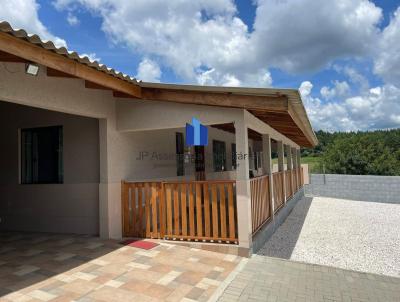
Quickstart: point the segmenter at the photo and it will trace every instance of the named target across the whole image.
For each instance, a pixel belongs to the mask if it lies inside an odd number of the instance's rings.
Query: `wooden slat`
[[[138,237],[142,234],[139,234],[138,229],[136,213],[137,211],[136,207],[136,203],[140,201],[138,200],[141,200],[141,187],[138,186],[140,185],[134,185],[136,186],[132,186],[131,197],[131,210],[132,232],[132,236],[137,237]],[[137,192],[138,192],[137,195],[138,194],[136,199],[136,193]]]
[[[167,221],[167,232],[165,232],[169,235],[171,235],[173,234],[172,223],[172,210],[171,189],[171,185],[165,185],[166,195],[166,199],[165,197],[166,203]]]
[[[180,184],[181,192],[181,206],[182,224],[182,234],[183,236],[187,236],[187,186],[188,188],[187,184]]]
[[[157,187],[156,183],[153,183],[151,186],[151,192],[152,218],[152,235],[150,235],[154,238],[158,238],[159,236],[158,230],[157,207],[157,195],[158,195],[157,191]]]
[[[173,188],[173,193],[174,207],[173,212],[174,218],[173,216],[174,224],[174,235],[179,235],[180,233],[180,223],[179,225],[180,219],[179,220],[180,216],[179,214],[180,210],[179,196],[178,185],[176,184],[174,184],[172,190]]]
[[[189,232],[190,236],[194,237],[195,235],[195,219],[194,208],[194,204],[195,200],[194,199],[193,186],[191,183],[189,186]]]
[[[229,230],[229,239],[233,241],[236,238],[235,213],[234,197],[233,190],[233,184],[227,184],[228,190],[228,204],[229,210],[228,208]]]
[[[150,198],[150,184],[148,183],[146,183],[144,188],[145,192],[145,207],[146,225],[146,237],[149,238],[151,237],[151,228],[150,224],[151,220]]]
[[[164,237],[166,233],[165,212],[166,214],[165,197],[164,184],[162,183],[160,184],[159,195],[159,212],[160,232],[160,238],[164,238]]]
[[[142,184],[138,184],[137,186],[138,196],[138,217],[136,226],[137,230],[138,236],[143,236],[143,229],[144,221],[143,208],[144,210],[143,203],[143,186]]]
[[[213,183],[211,186],[212,190],[212,224],[213,234],[213,238],[216,239],[219,237],[219,233],[218,216],[218,209],[217,190],[217,184]]]
[[[196,219],[197,227],[197,236],[201,237],[203,236],[203,232],[202,213],[202,195],[201,184],[197,183],[195,186],[196,194],[196,213],[197,221]]]
[[[123,235],[124,237],[128,237],[130,233],[129,224],[129,203],[128,205],[129,197],[129,188],[124,181],[123,183],[122,181],[122,188],[121,192],[122,202],[123,216],[122,214],[123,220]]]
[[[204,221],[205,235],[206,237],[210,237],[211,232],[210,221],[210,212],[209,191],[209,187],[207,183],[204,183],[203,185],[203,189],[204,209]]]
[[[225,196],[226,198],[225,189],[225,185],[223,184],[219,184],[218,187],[219,187],[220,199],[219,201],[220,205],[220,212],[221,232],[221,237],[227,237],[226,214],[226,201]]]

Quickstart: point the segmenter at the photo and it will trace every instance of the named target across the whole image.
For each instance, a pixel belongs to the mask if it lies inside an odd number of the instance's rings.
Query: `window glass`
[[[21,182],[24,184],[38,184],[59,183],[63,183],[63,137],[62,126],[55,126],[53,127],[49,127],[25,129],[21,129]]]

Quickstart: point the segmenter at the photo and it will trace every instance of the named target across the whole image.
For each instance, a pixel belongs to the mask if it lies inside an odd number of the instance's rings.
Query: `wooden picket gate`
[[[238,244],[235,187],[235,181],[226,180],[222,181],[193,181],[159,182],[122,182],[122,209],[123,231],[124,237],[154,238],[234,243]]]

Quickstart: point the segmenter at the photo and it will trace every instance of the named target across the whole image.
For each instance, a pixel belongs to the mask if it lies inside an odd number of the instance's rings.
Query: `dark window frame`
[[[183,133],[179,132],[176,132],[175,136],[176,138],[176,156],[177,172],[177,176],[184,176],[185,174],[184,152],[185,143],[184,142],[184,137]]]
[[[64,168],[63,151],[64,147],[63,136],[63,126],[45,126],[47,127],[24,128],[20,130],[20,184],[28,185],[37,184],[64,184]],[[45,160],[41,161],[41,157],[45,158]]]
[[[213,164],[214,170],[215,172],[219,172],[226,171],[226,144],[224,141],[214,140],[213,141]],[[217,154],[221,149],[221,155]]]
[[[236,147],[236,143],[232,143],[231,145],[232,161],[232,169],[235,170],[237,169],[237,156]]]

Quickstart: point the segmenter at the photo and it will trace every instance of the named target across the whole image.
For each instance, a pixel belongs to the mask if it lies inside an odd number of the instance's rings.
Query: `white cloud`
[[[265,69],[261,69],[255,73],[240,73],[236,76],[232,74],[222,74],[213,68],[205,71],[197,71],[197,82],[201,85],[218,85],[234,87],[247,87],[270,87],[272,84],[272,79],[271,75],[269,71]]]
[[[236,15],[236,8],[232,0],[167,1],[161,0],[150,1],[146,0],[129,1],[125,0],[58,0],[55,5],[59,9],[71,10],[75,5],[81,5],[103,18],[102,29],[114,43],[122,44],[139,53],[160,58],[160,63],[172,69],[175,73],[186,81],[193,82],[206,76],[201,74],[206,70],[215,70],[213,77],[214,84],[223,84],[234,85],[245,82],[242,73],[249,74],[253,71],[244,69],[245,52],[249,50],[248,28]]]
[[[67,21],[71,26],[75,26],[79,25],[80,21],[77,17],[78,16],[76,16],[69,12],[67,16]]]
[[[101,61],[101,58],[97,57],[96,53],[84,53],[80,54],[81,57],[85,57],[85,56],[89,58],[89,60],[93,62],[93,61],[97,61],[97,62]]]
[[[360,0],[321,1],[309,0],[283,1],[271,0],[257,0],[257,14],[254,26],[255,30],[252,36],[253,44],[256,50],[256,59],[269,63],[268,65],[280,68],[290,72],[317,70],[333,60],[339,58],[345,58],[369,54],[372,50],[377,39],[379,32],[377,25],[381,19],[382,15],[381,9],[375,6],[371,1]]]
[[[160,82],[161,74],[161,70],[158,64],[154,61],[147,58],[144,58],[140,63],[138,67],[137,75],[136,76],[139,80],[151,82]]]
[[[160,57],[160,64],[170,68],[185,81],[217,85],[267,86],[272,83],[267,68],[275,67],[294,72],[317,69],[337,58],[365,55],[369,53],[378,34],[377,23],[381,20],[382,12],[371,1],[361,0],[322,1],[308,0],[287,1],[265,0],[255,1],[257,12],[254,24],[254,32],[250,32],[247,26],[237,15],[237,10],[233,0],[204,0],[192,1],[188,0],[174,1],[155,0],[151,1],[143,0],[132,1],[126,0],[56,0],[55,4],[56,8],[70,12],[82,6],[103,19],[102,29],[114,43],[122,44],[143,55]]]
[[[369,89],[362,94],[350,97],[342,101],[326,101],[312,96],[312,90],[313,86],[311,82],[307,81],[302,83],[299,89],[303,99],[305,106],[313,125],[317,129],[322,129],[332,131],[336,130],[347,131],[363,129],[376,129],[400,127],[400,89],[393,85],[385,85]]]
[[[333,99],[337,97],[343,97],[349,94],[350,92],[350,88],[349,84],[345,81],[341,82],[337,80],[333,82],[333,86],[334,87],[330,88],[326,86],[322,87],[320,92],[322,96],[326,99]]]
[[[50,33],[50,32],[40,20],[38,14],[39,6],[35,0],[15,0],[13,1],[2,1],[1,4],[0,16],[0,20],[4,20],[9,22],[14,28],[21,28],[27,30],[31,34],[37,34],[43,39],[50,40],[54,42],[57,46],[66,46],[66,42],[62,39]]]
[[[383,30],[382,36],[378,45],[377,45],[377,51],[374,69],[376,73],[382,77],[386,81],[394,84],[400,87],[400,6],[393,16],[389,25]]]

